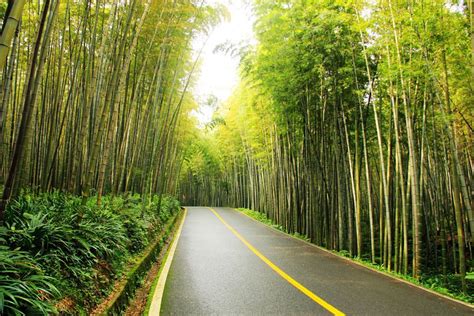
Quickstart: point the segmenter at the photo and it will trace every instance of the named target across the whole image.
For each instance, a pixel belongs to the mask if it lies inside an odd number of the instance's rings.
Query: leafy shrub
[[[58,192],[34,195],[25,193],[9,204],[5,216],[5,226],[1,228],[0,243],[2,247],[0,255],[22,257],[25,273],[21,274],[17,272],[9,274],[10,269],[3,268],[0,272],[0,314],[3,299],[10,313],[30,312],[45,314],[55,312],[48,301],[56,296],[58,287],[62,298],[72,298],[80,309],[90,309],[109,291],[115,280],[122,272],[131,256],[140,252],[152,241],[168,219],[179,210],[179,202],[170,197],[160,198],[154,195],[143,202],[139,195],[131,195],[124,197],[104,196],[101,206],[97,206],[96,197],[92,197],[85,201],[80,197]],[[26,286],[19,286],[26,291],[21,293],[12,292],[3,280],[14,280],[31,286],[29,291]],[[0,264],[8,261],[0,256]]]
[[[136,215],[141,212],[135,208],[131,208],[121,212],[121,215],[128,240],[127,248],[129,252],[133,254],[139,252],[145,248],[149,241],[147,232],[148,226],[144,220]]]
[[[5,246],[0,246],[0,315],[26,315],[35,313],[50,314],[55,313],[54,307],[48,300],[59,295],[57,288],[53,284],[53,279],[44,275],[42,271],[31,256],[26,252],[16,250],[12,250]]]
[[[420,282],[425,286],[435,290],[435,291],[443,293],[449,295],[454,296],[470,303],[474,303],[474,296],[471,294],[474,293],[474,281],[469,273],[467,273],[466,280],[467,290],[467,294],[462,293],[462,288],[460,276],[455,274],[447,274],[446,276],[438,275],[426,275],[422,276]]]
[[[161,201],[161,204],[159,208],[160,215],[160,219],[164,222],[173,214],[180,208],[180,206],[179,202],[175,199],[169,196],[164,196]]]

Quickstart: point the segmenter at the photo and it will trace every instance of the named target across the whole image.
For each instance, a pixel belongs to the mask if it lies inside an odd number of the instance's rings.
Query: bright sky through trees
[[[205,42],[205,46],[202,52],[200,72],[195,86],[194,93],[200,104],[199,110],[191,113],[197,117],[201,126],[210,121],[215,110],[213,107],[205,104],[208,96],[213,95],[217,97],[219,101],[225,101],[231,94],[238,81],[238,74],[239,56],[234,56],[230,53],[215,50],[217,46],[223,45],[234,45],[238,47],[246,45],[255,41],[252,28],[254,19],[250,4],[246,3],[248,1],[224,0],[208,0],[207,2],[211,4],[217,3],[224,5],[228,8],[230,17],[228,21],[224,21],[216,27],[209,36],[202,35],[194,40],[193,47],[197,54]]]

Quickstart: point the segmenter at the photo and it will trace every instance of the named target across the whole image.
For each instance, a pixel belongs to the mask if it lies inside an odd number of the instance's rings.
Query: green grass
[[[425,275],[418,279],[414,278],[409,275],[402,274],[387,270],[384,266],[359,258],[351,257],[348,251],[344,250],[338,251],[326,250],[334,254],[348,259],[370,268],[394,277],[399,278],[414,284],[434,291],[441,294],[473,305],[474,299],[473,295],[469,295],[463,294],[460,290],[459,277],[455,275],[448,275],[444,278],[438,275]],[[263,213],[244,208],[238,208],[237,210],[256,220],[285,233],[287,233],[281,225],[277,225]],[[468,292],[472,293],[474,289],[474,273],[468,273],[466,277],[469,287]],[[306,236],[298,233],[290,234],[289,235],[305,241],[310,242],[310,239]]]
[[[288,234],[294,237],[305,241],[310,242],[310,239],[305,235],[301,234],[297,232],[289,234],[281,225],[274,224],[272,220],[267,217],[266,214],[244,208],[239,208],[236,210],[238,210],[250,217],[255,219],[256,220],[274,228],[280,231]]]
[[[352,258],[340,252],[334,251],[330,251],[333,253],[348,258],[365,266],[384,273],[394,277],[399,278],[414,284],[447,296],[470,304],[474,304],[474,297],[471,295],[467,295],[460,292],[461,284],[453,285],[456,283],[460,283],[459,276],[452,274],[447,275],[445,279],[439,275],[422,275],[420,279],[417,279],[409,275],[390,271],[383,266],[360,258]],[[447,288],[443,283],[448,284],[451,288]],[[471,287],[473,285],[471,281]]]
[[[238,208],[238,210],[252,218],[256,219],[258,221],[273,227],[279,230],[283,231],[283,227],[275,224],[263,213],[257,212],[249,209],[243,208]]]

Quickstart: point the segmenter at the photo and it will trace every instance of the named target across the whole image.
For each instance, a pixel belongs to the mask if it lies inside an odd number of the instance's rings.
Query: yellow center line
[[[253,246],[243,237],[229,224],[212,208],[209,208],[220,221],[240,240],[258,257],[272,269],[284,279],[293,286],[311,299],[318,304],[334,315],[343,316],[345,314],[321,298],[312,292],[290,276],[277,266],[261,253]]]

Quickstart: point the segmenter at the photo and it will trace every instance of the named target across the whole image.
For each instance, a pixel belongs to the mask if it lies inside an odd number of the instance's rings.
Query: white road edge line
[[[158,281],[152,300],[148,315],[156,316],[160,315],[161,305],[165,286],[167,278],[174,255],[181,233],[182,229],[187,213],[187,208],[185,208],[183,216],[179,227],[175,234],[174,238],[167,257],[160,275]]]

